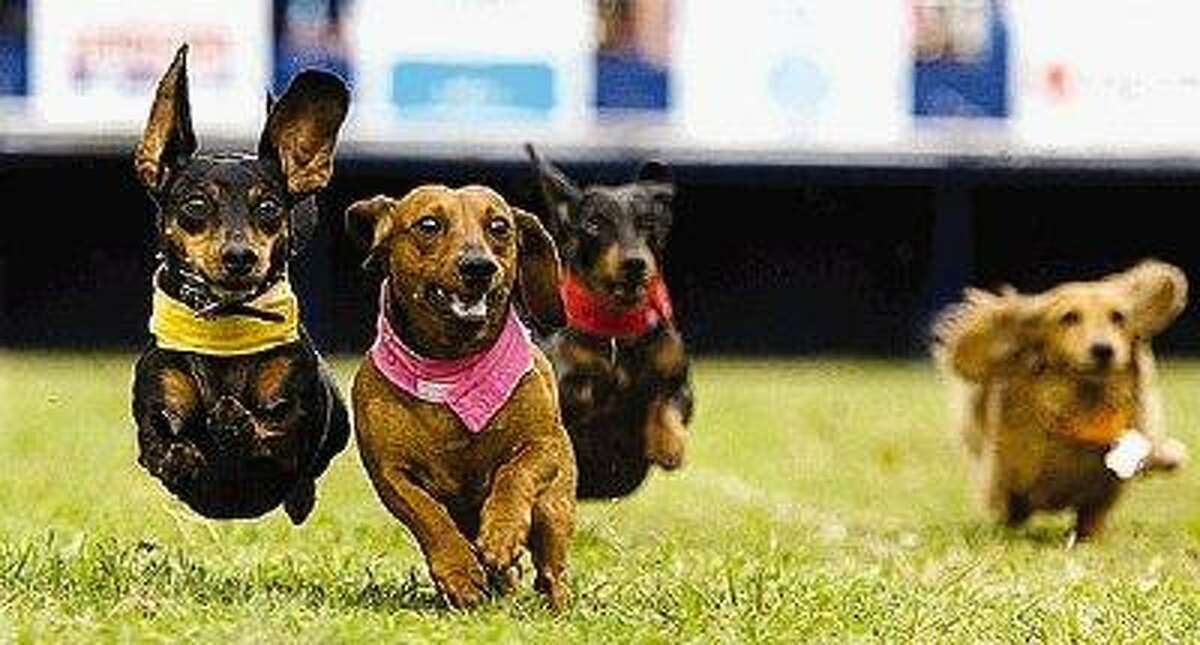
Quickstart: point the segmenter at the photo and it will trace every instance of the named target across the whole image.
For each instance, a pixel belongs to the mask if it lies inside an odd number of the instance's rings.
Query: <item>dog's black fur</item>
[[[582,499],[628,496],[641,485],[653,463],[670,470],[682,466],[686,426],[693,415],[694,400],[683,338],[673,321],[665,320],[641,337],[626,339],[599,337],[569,326],[543,340],[542,346],[556,367],[562,415],[574,445],[579,473],[577,495]],[[672,202],[675,192],[672,174],[667,165],[652,161],[643,165],[633,181],[615,186],[590,185],[583,189],[526,145],[549,213],[543,217],[559,248],[565,270],[579,277],[590,290],[621,306],[635,307],[645,298],[648,285],[660,275],[667,238],[672,225]],[[672,417],[665,421],[658,417],[664,413]]]
[[[157,206],[161,264],[156,274],[158,287],[202,316],[246,315],[270,318],[270,312],[257,312],[245,304],[286,278],[288,259],[299,249],[316,224],[315,192],[330,180],[335,139],[348,108],[349,94],[343,82],[331,74],[309,70],[298,75],[277,103],[268,99],[268,116],[257,154],[201,154],[191,125],[185,44],[160,82],[144,135],[135,153],[135,169]],[[345,404],[314,346],[301,327],[300,340],[255,354],[227,357],[161,349],[153,340],[135,365],[132,410],[138,429],[139,463],[196,512],[210,518],[255,518],[282,504],[293,524],[304,522],[315,504],[315,481],[347,443],[350,424]]]

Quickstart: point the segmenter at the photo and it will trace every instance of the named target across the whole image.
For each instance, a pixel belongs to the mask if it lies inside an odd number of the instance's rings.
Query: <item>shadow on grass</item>
[[[1045,548],[1063,548],[1067,546],[1070,535],[1070,527],[1058,518],[1039,518],[1017,527],[1010,527],[1000,523],[984,521],[963,523],[959,528],[960,535],[965,543],[973,548],[1002,545],[1032,545]]]

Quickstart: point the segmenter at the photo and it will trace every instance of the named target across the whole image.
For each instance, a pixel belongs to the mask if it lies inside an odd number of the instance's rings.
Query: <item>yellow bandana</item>
[[[298,301],[287,280],[283,279],[269,290],[245,305],[254,309],[277,314],[283,319],[274,321],[238,314],[203,317],[184,304],[172,298],[155,285],[149,329],[157,341],[157,346],[163,349],[219,356],[231,356],[258,353],[299,339]]]

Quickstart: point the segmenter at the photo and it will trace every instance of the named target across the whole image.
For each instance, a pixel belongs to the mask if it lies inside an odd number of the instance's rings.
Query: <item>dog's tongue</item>
[[[450,298],[449,305],[450,311],[457,317],[464,320],[471,320],[476,321],[486,318],[488,311],[488,306],[486,297],[481,296],[473,303],[469,304],[462,299],[458,294],[452,294]]]

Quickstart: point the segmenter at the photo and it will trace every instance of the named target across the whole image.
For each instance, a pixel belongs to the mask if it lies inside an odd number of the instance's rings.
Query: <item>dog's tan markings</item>
[[[601,286],[613,284],[619,281],[621,257],[620,245],[614,241],[605,247],[593,265],[590,277],[586,276],[593,286]]]
[[[166,368],[158,376],[159,383],[166,409],[171,411],[179,417],[185,417],[194,411],[199,401],[199,394],[195,384],[191,377],[178,370],[171,368]]]
[[[673,470],[683,465],[687,436],[687,429],[683,421],[682,414],[678,407],[668,400],[658,397],[650,402],[644,433],[646,458],[666,470]]]
[[[686,369],[686,355],[682,338],[676,330],[672,329],[667,331],[664,338],[653,346],[650,360],[652,367],[656,373],[672,376],[683,374]]]
[[[265,404],[270,404],[279,400],[286,391],[285,385],[287,378],[291,372],[292,362],[288,356],[279,356],[268,361],[257,370],[254,386],[255,395],[258,402]]]

